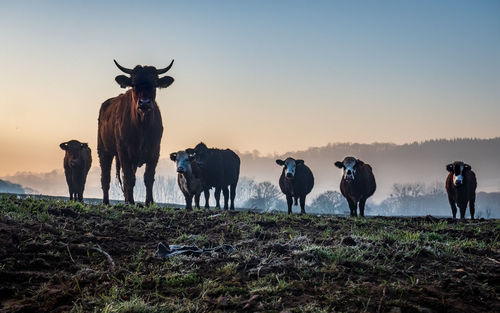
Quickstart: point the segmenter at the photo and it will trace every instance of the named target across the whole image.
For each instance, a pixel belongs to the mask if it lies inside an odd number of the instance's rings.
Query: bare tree
[[[252,195],[246,202],[246,206],[250,208],[257,208],[266,210],[272,207],[279,198],[281,193],[275,185],[268,181],[264,181],[253,186]]]
[[[318,213],[341,214],[349,210],[345,200],[341,193],[337,191],[326,191],[317,196],[312,202],[310,208],[311,206],[311,211]]]
[[[390,196],[390,197],[395,198],[400,198],[398,199],[409,197],[415,197],[423,195],[425,190],[425,185],[421,183],[411,183],[401,184],[397,183],[393,185],[392,192]]]

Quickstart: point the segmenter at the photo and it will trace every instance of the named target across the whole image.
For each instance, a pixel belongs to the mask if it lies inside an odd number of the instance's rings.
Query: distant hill
[[[0,193],[14,193],[18,194],[35,193],[35,190],[34,190],[30,188],[24,188],[19,184],[11,183],[11,182],[0,179]]]

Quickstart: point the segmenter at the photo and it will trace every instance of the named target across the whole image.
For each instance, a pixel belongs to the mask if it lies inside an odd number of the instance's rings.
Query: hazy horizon
[[[319,149],[337,145],[384,145],[403,146],[416,143],[419,144],[437,141],[469,140],[492,140],[499,139],[500,135],[488,138],[474,138],[470,137],[456,138],[435,138],[418,141],[412,141],[400,143],[392,142],[331,142],[318,146],[312,146],[305,148],[293,150],[289,150],[281,152],[265,153],[256,149],[243,151],[240,151],[231,147],[218,147],[211,145],[207,142],[204,143],[209,147],[234,150],[238,155],[249,155],[264,158],[284,157],[285,155],[289,155],[293,157],[294,154],[300,154],[312,149]],[[21,174],[45,174],[57,170],[64,170],[62,165],[64,157],[64,152],[61,151],[60,156],[56,163],[61,163],[55,167],[40,171],[34,170],[29,170],[19,169],[13,172],[7,173],[0,173],[0,178],[4,178]],[[99,168],[99,162],[96,150],[91,146],[92,152],[92,168]],[[176,151],[171,151],[167,153],[163,152],[160,156],[160,160],[166,160],[170,163],[169,154]],[[185,149],[192,148],[201,141],[197,141],[190,145],[186,146]]]
[[[361,144],[357,143],[332,143],[319,147],[272,156],[260,154],[256,152],[240,153],[241,163],[239,188],[245,186],[245,181],[249,179],[259,182],[268,181],[277,186],[282,167],[276,165],[275,159],[289,156],[305,160],[305,164],[311,168],[315,178],[315,185],[308,198],[308,202],[323,192],[331,190],[338,191],[342,172],[333,165],[335,161],[341,160],[348,155],[356,156],[372,166],[377,183],[377,191],[368,201],[378,203],[389,197],[395,184],[418,184],[425,186],[425,190],[436,188],[444,192],[444,182],[448,173],[445,169],[445,165],[456,160],[462,160],[470,164],[478,177],[478,192],[500,192],[500,158],[500,137],[489,139],[473,139],[431,140],[418,143],[409,143],[402,145],[387,143]],[[67,187],[62,166],[46,172],[19,172],[12,175],[0,176],[0,178],[32,189],[41,194],[67,196]],[[176,175],[175,163],[168,158],[161,158],[156,169],[155,198],[162,202],[181,196],[175,179]],[[100,182],[100,169],[98,164],[94,164],[89,173],[85,190],[85,196],[91,198],[102,198]],[[118,187],[113,169],[112,178],[112,199],[120,200],[124,196]],[[138,169],[136,188],[145,190],[142,178],[144,167]],[[236,197],[239,204],[249,194],[238,190]],[[137,200],[142,202],[143,196],[137,195]],[[446,197],[440,199],[446,203]]]

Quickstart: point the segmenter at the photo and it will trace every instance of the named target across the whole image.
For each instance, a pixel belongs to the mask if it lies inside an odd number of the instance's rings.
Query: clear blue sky
[[[0,77],[1,92],[0,141],[2,148],[0,175],[22,170],[46,170],[60,167],[59,142],[73,138],[88,142],[96,150],[97,117],[100,104],[106,99],[124,92],[113,80],[119,73],[112,62],[113,58],[129,68],[139,64],[162,67],[176,59],[170,74],[177,80],[172,86],[159,92],[157,97],[165,124],[161,155],[193,145],[202,140],[211,146],[229,147],[242,151],[257,149],[265,153],[284,152],[341,141],[360,142],[390,141],[399,143],[436,138],[471,137],[492,137],[500,135],[500,1],[166,1],[3,1],[0,5],[0,58],[3,71]]]

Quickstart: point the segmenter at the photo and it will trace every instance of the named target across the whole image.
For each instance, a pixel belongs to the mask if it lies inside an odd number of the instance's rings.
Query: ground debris
[[[375,218],[352,218],[304,215],[260,214],[249,212],[226,213],[220,210],[186,210],[152,207],[90,205],[50,200],[16,199],[0,196],[0,312],[195,312],[227,311],[237,312],[500,312],[500,244],[498,240],[499,220],[463,221],[430,217],[408,218],[379,217]],[[158,249],[168,255],[177,247],[189,254],[163,259],[154,254]],[[158,245],[163,242],[171,245]]]

